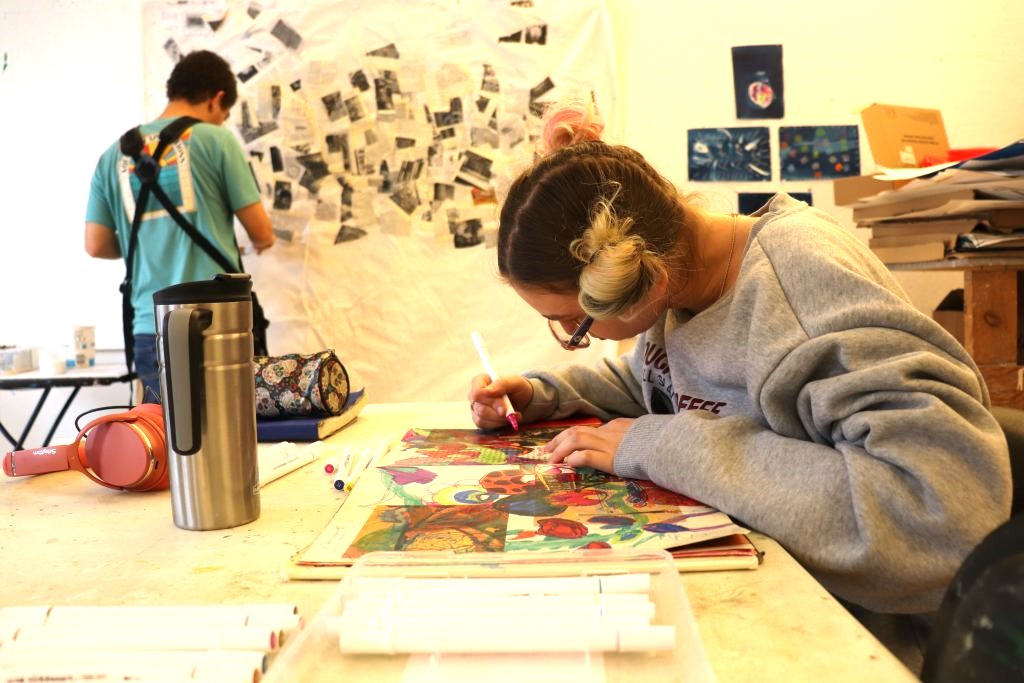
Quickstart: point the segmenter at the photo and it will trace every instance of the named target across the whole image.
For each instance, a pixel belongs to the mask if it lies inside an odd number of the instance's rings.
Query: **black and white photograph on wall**
[[[397,183],[402,184],[412,181],[417,180],[421,175],[425,162],[422,158],[413,161],[407,160],[401,163],[396,181]]]
[[[277,130],[278,126],[277,121],[269,121],[263,122],[254,120],[248,100],[243,100],[240,104],[240,122],[238,126],[240,134],[245,142],[249,143],[254,141]]]
[[[475,126],[470,129],[470,142],[471,146],[476,147],[489,146],[497,149],[499,145],[499,139],[497,131],[489,127],[485,128]]]
[[[546,44],[548,27],[546,24],[528,26],[523,33],[523,42],[526,44],[535,44],[542,45]]]
[[[255,64],[253,64],[235,74],[239,82],[244,84],[258,74],[258,70]]]
[[[320,97],[328,116],[328,119],[333,122],[343,118],[347,116],[347,111],[340,91],[336,91]]]
[[[470,150],[467,150],[456,178],[470,185],[483,189],[488,189],[492,175],[491,167],[494,161]]]
[[[550,77],[545,77],[545,79],[530,89],[530,102],[532,103],[538,100],[553,89],[556,86]]]
[[[282,93],[281,86],[277,84],[272,84],[270,88],[271,114],[271,118],[276,119],[279,117],[282,105]]]
[[[285,211],[291,209],[292,199],[291,183],[289,181],[277,180],[274,185],[273,209]]]
[[[784,103],[783,52],[782,45],[758,45],[750,46],[732,47],[732,54],[734,90],[736,117],[740,119],[775,119],[784,117],[785,109]]]
[[[297,157],[297,160],[305,170],[299,180],[299,184],[307,189],[311,194],[315,193],[319,182],[330,174],[330,170],[321,153],[317,152]]]
[[[279,40],[288,48],[292,50],[297,50],[301,44],[302,40],[300,34],[282,20],[279,19],[275,24],[271,30],[272,35]]]
[[[391,200],[403,210],[407,214],[411,216],[420,204],[418,191],[415,183],[411,182],[407,182],[394,185],[394,190],[389,196]]]
[[[345,98],[344,103],[351,121],[354,122],[361,120],[366,116],[365,108],[359,95],[356,94],[346,99]]]
[[[739,181],[771,181],[770,139],[768,127],[734,127],[728,128],[688,129],[688,162],[689,180],[696,182]]]
[[[500,93],[500,88],[499,83],[495,69],[491,64],[483,64],[483,75],[480,88],[482,91],[490,93]]]
[[[368,91],[370,87],[368,79],[364,71],[360,69],[351,73],[350,76],[350,82],[352,86],[362,92]]]
[[[163,45],[164,50],[173,64],[177,64],[182,58],[181,52],[177,42],[172,38],[168,38]]]
[[[441,204],[446,201],[454,201],[455,195],[455,186],[447,183],[434,183],[433,200],[431,204],[432,211],[437,211]]]
[[[348,132],[342,133],[327,134],[325,137],[329,161],[340,160],[343,170],[348,173],[351,169],[351,164],[349,158],[349,153]]]
[[[466,220],[459,220],[459,213],[457,209],[450,209],[447,213],[450,233],[453,235],[453,243],[456,248],[465,248],[475,246],[482,243],[483,239],[480,233],[482,232],[482,221],[478,218],[473,218]]]
[[[284,166],[281,152],[279,147],[275,146],[270,146],[270,153],[271,167],[273,172],[278,173],[284,171]]]
[[[367,232],[361,228],[349,225],[342,225],[335,237],[334,242],[335,245],[356,240],[366,236]]]
[[[389,44],[367,52],[366,55],[373,57],[381,57],[397,59],[401,56],[394,42]]]
[[[392,188],[392,180],[389,165],[385,159],[380,164],[377,176],[369,179],[370,187],[376,186],[378,192],[386,194],[391,192]]]
[[[463,123],[463,105],[460,97],[452,97],[449,102],[449,108],[445,111],[436,111],[433,113],[435,125],[439,128],[445,128]]]
[[[393,80],[382,77],[374,79],[374,84],[376,103],[378,112],[393,112],[394,108],[393,97],[397,90],[397,80]],[[384,74],[393,73],[385,70]]]

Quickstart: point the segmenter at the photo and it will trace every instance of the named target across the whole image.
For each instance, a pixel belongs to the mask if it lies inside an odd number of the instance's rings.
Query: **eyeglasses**
[[[552,334],[562,347],[567,350],[573,350],[587,348],[591,342],[588,332],[595,319],[589,315],[579,322],[575,330],[572,334],[568,334],[560,321],[548,319],[548,325]]]

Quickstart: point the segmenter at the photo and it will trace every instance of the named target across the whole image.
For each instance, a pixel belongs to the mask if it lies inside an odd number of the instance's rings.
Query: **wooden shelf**
[[[964,345],[979,367],[987,382],[993,405],[1024,409],[1024,365],[1022,361],[1022,327],[1024,320],[1024,258],[954,259],[917,263],[892,264],[887,267],[894,271],[925,270],[964,270],[965,337]]]

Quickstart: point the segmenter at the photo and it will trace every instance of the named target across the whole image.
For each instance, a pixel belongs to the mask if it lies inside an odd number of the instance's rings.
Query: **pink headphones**
[[[3,458],[3,470],[9,476],[23,476],[69,470],[79,471],[98,484],[109,488],[133,491],[149,491],[169,488],[167,451],[162,407],[158,404],[140,404],[129,411],[104,416],[87,423],[72,444],[9,452]]]

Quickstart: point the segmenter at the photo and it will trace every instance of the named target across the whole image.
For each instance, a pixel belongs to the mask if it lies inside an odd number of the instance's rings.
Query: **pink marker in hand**
[[[471,338],[485,370],[490,377],[492,382],[498,380],[498,375],[495,371],[491,362],[482,338],[479,332],[475,330],[471,332]],[[507,394],[503,396],[506,418],[511,425],[513,430],[517,432],[519,428],[518,419],[515,414],[515,410]]]

